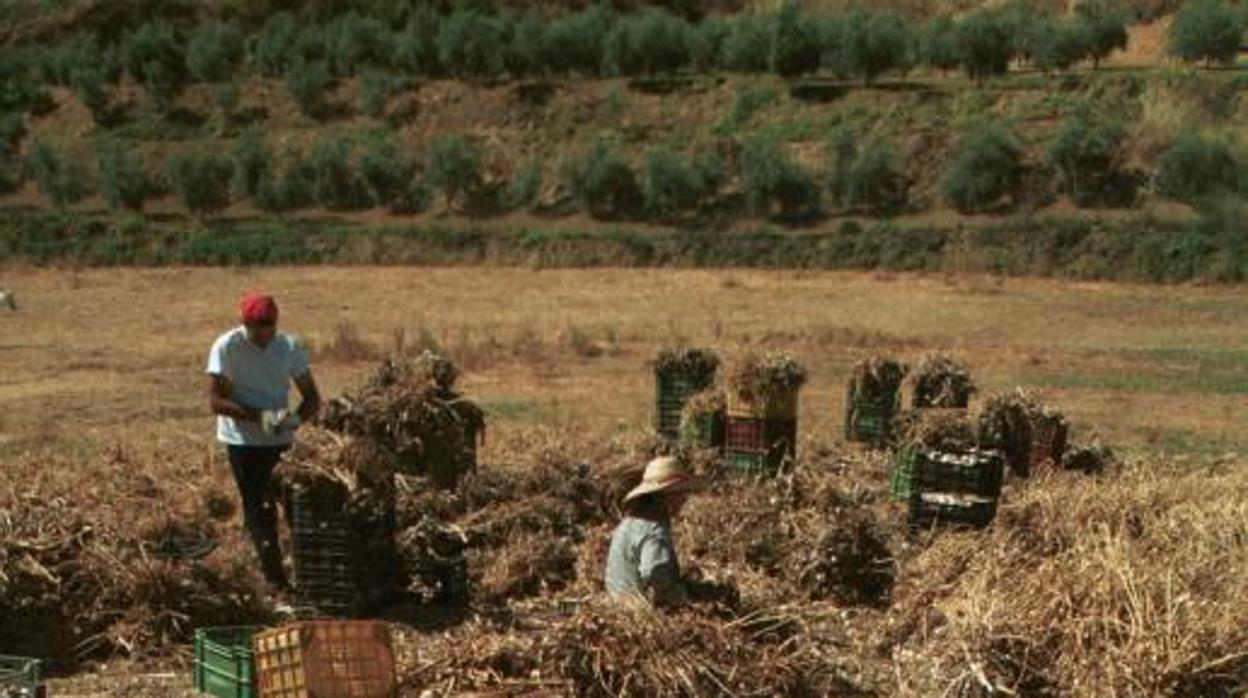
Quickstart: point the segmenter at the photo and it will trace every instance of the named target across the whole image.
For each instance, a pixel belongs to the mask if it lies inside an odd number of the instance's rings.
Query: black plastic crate
[[[962,494],[993,498],[1000,494],[1004,470],[1004,460],[1000,452],[976,450],[959,453],[930,450],[920,450],[912,453],[913,477],[917,491],[928,493]]]
[[[0,655],[0,698],[41,698],[45,695],[39,682],[40,678],[41,662],[33,658],[4,655]]]
[[[998,504],[995,498],[980,497],[968,495],[914,492],[909,501],[909,526],[914,532],[937,527],[970,528],[978,529],[987,527],[995,519]]]

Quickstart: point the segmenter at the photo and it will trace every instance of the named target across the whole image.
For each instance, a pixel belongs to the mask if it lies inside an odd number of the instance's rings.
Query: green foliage
[[[441,70],[438,55],[438,38],[441,28],[441,18],[434,9],[427,5],[422,5],[408,20],[404,29],[396,35],[393,61],[396,66],[412,74],[428,76],[440,75]]]
[[[473,11],[460,11],[453,14],[443,22],[437,40],[438,55],[440,63],[448,73],[463,78],[495,78],[502,72],[504,53],[500,50],[503,45],[503,33],[496,18]]]
[[[145,90],[159,110],[167,110],[188,83],[189,75],[183,51],[183,43],[171,24],[161,21],[146,23],[125,39],[124,62],[126,70]]]
[[[904,203],[904,177],[896,168],[892,143],[880,137],[869,142],[860,150],[852,133],[842,130],[830,145],[834,165],[831,188],[835,198],[847,207],[876,214],[894,211]]]
[[[428,184],[442,191],[447,208],[454,210],[455,202],[465,195],[470,194],[480,186],[483,155],[480,148],[460,135],[443,135],[434,139],[429,145],[425,170],[425,174]]]
[[[599,139],[581,156],[571,161],[565,168],[563,174],[565,185],[586,211],[596,218],[605,219],[625,218],[636,214],[642,203],[641,191],[632,169],[620,154],[605,141]]]
[[[910,63],[910,47],[913,40],[908,26],[903,18],[891,12],[856,10],[846,17],[839,33],[840,42],[833,53],[840,58],[835,62],[839,68],[836,72],[857,78],[869,83],[888,72],[907,68]]]
[[[199,26],[191,37],[187,47],[186,64],[191,76],[197,80],[205,82],[222,82],[232,80],[245,55],[245,48],[242,33],[235,25],[218,21],[212,21]]]
[[[262,75],[273,78],[280,77],[295,63],[301,31],[300,25],[292,13],[284,11],[272,15],[266,20],[255,40],[252,50],[253,61]]]
[[[953,18],[948,15],[940,15],[930,20],[924,25],[919,38],[919,49],[923,63],[938,70],[947,71],[957,68],[962,64],[962,54],[959,44],[958,28]]]
[[[765,72],[771,68],[772,48],[772,24],[769,17],[755,13],[742,13],[735,16],[730,22],[728,31],[723,43],[723,66],[730,70],[745,73],[756,72]]]
[[[403,156],[393,142],[385,141],[373,144],[360,156],[360,169],[367,186],[370,198],[374,206],[386,208],[390,212],[398,214],[413,213],[423,209],[424,205],[414,208],[409,195],[413,188],[416,167],[410,158]]]
[[[803,15],[798,0],[784,0],[777,14],[775,21],[771,61],[772,69],[781,76],[792,77],[817,71],[820,66],[822,57],[822,45],[818,27]]]
[[[186,210],[199,218],[211,216],[225,209],[230,203],[230,185],[233,174],[233,163],[229,158],[208,152],[174,154],[168,161],[168,171],[175,190]]]
[[[382,118],[385,114],[390,95],[397,85],[397,80],[388,73],[380,71],[370,71],[363,76],[359,83],[359,108],[362,113],[373,118]]]
[[[390,31],[380,20],[351,11],[335,18],[324,27],[323,39],[325,46],[325,55],[331,73],[336,76],[354,76],[360,69],[385,66],[390,62],[394,49]]]
[[[691,64],[694,70],[703,73],[713,72],[719,67],[724,45],[729,29],[728,25],[722,20],[716,17],[711,17],[703,20],[690,28],[688,36],[688,44]]]
[[[1061,187],[1080,206],[1093,205],[1116,198],[1116,188],[1122,179],[1120,170],[1126,131],[1122,124],[1103,118],[1095,118],[1085,109],[1065,119],[1049,147],[1049,159],[1059,174]]]
[[[731,128],[739,128],[747,124],[760,110],[774,105],[780,97],[775,90],[769,86],[755,85],[741,87],[737,90],[730,119]]]
[[[279,175],[275,168],[273,174],[260,180],[254,201],[263,210],[279,214],[293,211],[310,206],[315,202],[315,174],[310,166],[298,152],[291,152],[286,154],[284,166]]]
[[[261,133],[255,130],[248,130],[235,143],[232,150],[236,175],[236,188],[246,197],[254,201],[261,195],[262,189],[274,176],[273,156]]]
[[[107,140],[100,143],[98,147],[98,157],[100,184],[101,191],[111,208],[135,211],[141,211],[146,201],[158,193],[155,184],[148,175],[143,162],[118,141]]]
[[[87,108],[96,124],[107,125],[111,116],[111,99],[106,75],[103,67],[88,65],[74,66],[68,76],[68,85],[74,92],[79,101]]]
[[[665,148],[656,148],[647,154],[643,178],[643,199],[646,212],[650,215],[664,218],[673,216],[696,205],[699,199],[700,189],[696,176],[675,153]]]
[[[230,80],[218,83],[212,86],[212,97],[214,103],[222,113],[224,119],[228,121],[230,115],[235,109],[239,102],[241,94],[240,88],[237,82]]]
[[[1091,31],[1086,23],[1074,20],[1054,18],[1048,14],[1036,17],[1027,29],[1027,40],[1026,53],[1037,68],[1045,72],[1063,71],[1068,69],[1091,54],[1092,43]]]
[[[515,19],[511,21],[504,21],[504,25],[510,28],[504,56],[505,70],[514,77],[521,77],[539,75],[545,72],[546,22],[538,10],[531,8]]]
[[[963,19],[957,26],[957,36],[961,54],[960,64],[969,76],[976,81],[982,81],[989,77],[1006,73],[1014,53],[1014,42],[1009,21],[998,12],[990,10],[979,10]]]
[[[960,212],[967,213],[982,211],[1000,202],[1003,197],[1018,194],[1023,178],[1022,148],[1014,135],[1000,126],[986,122],[977,122],[970,125],[956,144],[949,167],[942,181],[943,192]]]
[[[1128,16],[1126,10],[1111,0],[1083,0],[1075,6],[1078,31],[1086,43],[1087,56],[1092,58],[1095,67],[1099,67],[1100,62],[1115,50],[1126,49],[1128,41],[1127,24]]]
[[[57,207],[62,208],[82,200],[91,194],[91,184],[88,174],[79,162],[74,157],[66,157],[48,142],[37,142],[27,156],[26,170],[37,184],[42,196]]]
[[[20,113],[7,112],[0,115],[0,193],[12,192],[21,186],[21,169],[17,161],[17,156],[21,142],[27,134],[23,118]]]
[[[673,72],[686,66],[690,59],[688,41],[689,28],[687,23],[662,10],[649,8],[635,15],[617,21],[608,36],[604,50],[604,73],[618,75],[646,75]]]
[[[1244,167],[1232,146],[1224,139],[1202,137],[1195,129],[1182,132],[1162,155],[1156,178],[1157,189],[1165,196],[1183,201],[1192,202],[1216,193],[1240,193],[1244,182]]]
[[[712,150],[700,150],[694,153],[691,163],[691,169],[698,192],[699,200],[699,205],[705,205],[708,201],[718,195],[720,189],[727,179],[728,169],[724,159],[716,152]]]
[[[344,139],[331,137],[315,143],[308,154],[307,163],[312,175],[313,195],[318,202],[329,210],[356,210],[367,208],[370,202],[366,185],[352,167],[352,153],[350,144]]]
[[[299,108],[300,112],[310,118],[316,119],[321,117],[324,111],[324,94],[332,83],[333,79],[326,64],[320,61],[311,63],[300,60],[291,66],[286,75],[285,81],[287,89]]]
[[[545,166],[543,159],[536,156],[521,167],[511,184],[509,195],[509,200],[513,206],[525,208],[531,207],[537,203],[541,190]]]
[[[779,144],[769,139],[755,137],[746,141],[742,150],[740,164],[744,191],[747,205],[753,215],[776,218],[780,220],[794,222],[809,220],[817,216],[820,210],[819,187],[812,176],[791,160]]]
[[[1244,28],[1244,17],[1222,0],[1196,0],[1182,5],[1170,26],[1168,38],[1170,54],[1186,61],[1205,61],[1208,66],[1216,63],[1226,65],[1232,64],[1237,56]]]
[[[597,4],[585,11],[568,14],[551,23],[548,27],[544,51],[545,63],[554,72],[566,74],[574,73],[586,76],[599,76],[603,63],[603,49],[613,21],[610,11],[603,5]]]

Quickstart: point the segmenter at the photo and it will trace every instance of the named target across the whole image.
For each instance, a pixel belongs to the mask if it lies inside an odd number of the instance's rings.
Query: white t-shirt
[[[248,340],[245,328],[240,326],[223,334],[214,342],[208,357],[206,373],[228,378],[233,388],[233,399],[241,405],[260,410],[284,409],[288,407],[291,380],[309,371],[309,360],[306,348],[294,337],[278,332],[268,346],[262,349]],[[260,446],[282,446],[292,444],[293,433],[265,434],[259,423],[241,422],[225,416],[217,416],[217,439],[223,443],[231,445]]]

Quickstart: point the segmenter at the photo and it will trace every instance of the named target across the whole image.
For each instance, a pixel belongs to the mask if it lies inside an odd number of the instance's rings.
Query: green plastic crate
[[[40,671],[40,661],[34,658],[0,655],[0,696],[12,696],[16,698],[36,698],[43,695],[39,685]]]
[[[893,499],[899,501],[910,501],[915,482],[915,470],[920,457],[917,451],[910,449],[904,449],[897,452],[893,465],[890,480],[890,493]]]
[[[656,407],[656,431],[663,436],[674,439],[678,438],[682,411],[688,399],[709,386],[694,380],[684,373],[668,371],[655,373]]]
[[[195,630],[194,685],[196,690],[218,698],[253,698],[258,695],[255,689],[253,637],[261,628],[252,626],[234,626],[230,627],[203,628]]]

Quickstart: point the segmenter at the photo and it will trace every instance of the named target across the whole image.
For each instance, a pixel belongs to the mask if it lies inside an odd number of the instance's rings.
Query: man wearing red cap
[[[210,378],[209,397],[212,410],[217,416],[217,439],[226,445],[229,461],[241,495],[245,525],[253,541],[266,579],[278,590],[289,589],[277,536],[276,504],[271,481],[272,473],[283,453],[293,442],[294,432],[301,423],[314,419],[320,410],[320,396],[311,372],[306,349],[290,335],[277,332],[278,306],[271,296],[253,292],[244,296],[240,303],[241,325],[220,336],[211,347],[206,370]],[[289,410],[289,387],[292,380],[300,392],[303,401],[294,413]]]

